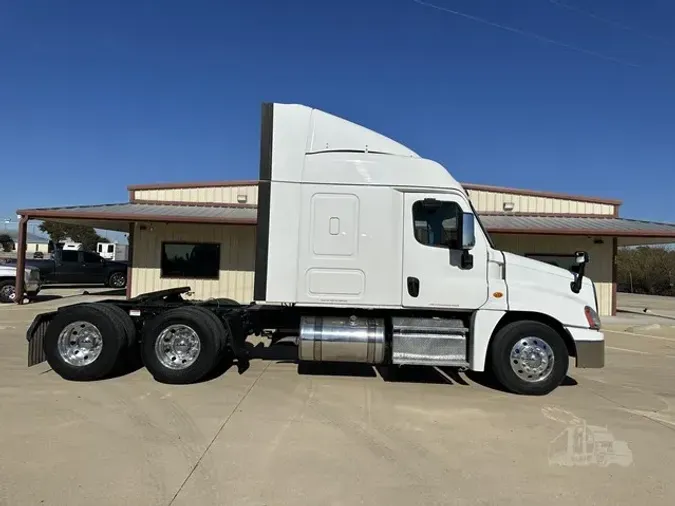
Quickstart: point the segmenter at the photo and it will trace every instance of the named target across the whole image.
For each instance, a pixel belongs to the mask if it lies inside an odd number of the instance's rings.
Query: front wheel
[[[544,395],[549,393],[561,384],[567,373],[569,362],[568,350],[563,339],[557,331],[545,324],[534,321],[520,321],[511,323],[500,329],[493,339],[490,354],[490,359],[493,373],[501,385],[513,393],[528,395]]]
[[[114,288],[118,288],[118,289],[126,287],[127,280],[126,273],[120,272],[113,272],[109,277],[107,283],[109,287]]]
[[[2,280],[0,283],[0,303],[10,303],[15,302],[16,297],[15,284],[15,280]]]

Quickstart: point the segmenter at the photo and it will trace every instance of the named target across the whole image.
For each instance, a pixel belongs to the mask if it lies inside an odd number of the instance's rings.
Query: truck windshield
[[[479,215],[476,210],[472,202],[469,199],[469,203],[472,211],[479,225],[485,236],[487,241],[491,248],[496,249],[496,248],[489,234],[485,228],[481,220]]]

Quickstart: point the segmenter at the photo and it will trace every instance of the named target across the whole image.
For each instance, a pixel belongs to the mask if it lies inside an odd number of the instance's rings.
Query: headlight
[[[585,315],[588,322],[590,328],[596,330],[601,328],[601,321],[598,314],[594,309],[589,306],[585,306]]]

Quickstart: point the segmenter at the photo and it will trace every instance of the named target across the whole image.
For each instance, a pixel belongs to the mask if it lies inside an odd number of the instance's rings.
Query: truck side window
[[[422,244],[434,247],[442,247],[447,248],[454,244],[457,244],[459,239],[458,235],[459,221],[462,216],[462,211],[459,205],[454,202],[443,202],[435,201],[432,206],[421,200],[414,203],[412,207],[415,239]]]
[[[85,263],[92,263],[92,264],[101,262],[101,257],[98,255],[94,253],[84,252],[83,254],[83,258]]]
[[[78,253],[79,252],[75,251],[62,250],[61,255],[61,261],[64,262],[77,262],[78,260]]]

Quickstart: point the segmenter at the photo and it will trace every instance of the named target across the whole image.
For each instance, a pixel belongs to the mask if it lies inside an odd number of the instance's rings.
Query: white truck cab
[[[157,380],[169,383],[193,383],[201,380],[223,356],[235,356],[242,365],[249,359],[244,342],[250,334],[269,335],[273,341],[294,335],[300,361],[357,362],[396,368],[409,365],[462,367],[476,371],[491,370],[504,388],[519,394],[545,394],[556,388],[566,376],[571,355],[579,368],[604,366],[604,346],[593,283],[584,275],[588,254],[578,252],[576,273],[496,249],[481,224],[464,189],[441,165],[386,137],[348,121],[303,105],[263,104],[254,290],[255,302],[243,306],[228,300],[186,301],[181,296],[191,288],[179,287],[141,295],[132,299],[62,307],[58,311],[37,315],[27,332],[30,365],[46,359],[57,373],[68,379],[97,379],[111,372],[124,347],[138,343],[144,364]]]
[[[445,168],[387,137],[335,116],[301,105],[267,104],[263,110],[256,269],[254,297],[258,303],[331,308],[342,307],[390,314],[392,333],[420,337],[404,340],[392,341],[393,363],[459,365],[483,372],[488,361],[503,360],[504,370],[494,372],[512,390],[535,393],[549,390],[552,375],[557,385],[565,376],[568,354],[576,357],[578,367],[602,367],[604,362],[604,339],[601,331],[593,282],[583,275],[587,254],[578,253],[579,274],[494,248],[464,189]],[[396,320],[414,318],[415,322],[398,322],[405,330],[397,331]]]

